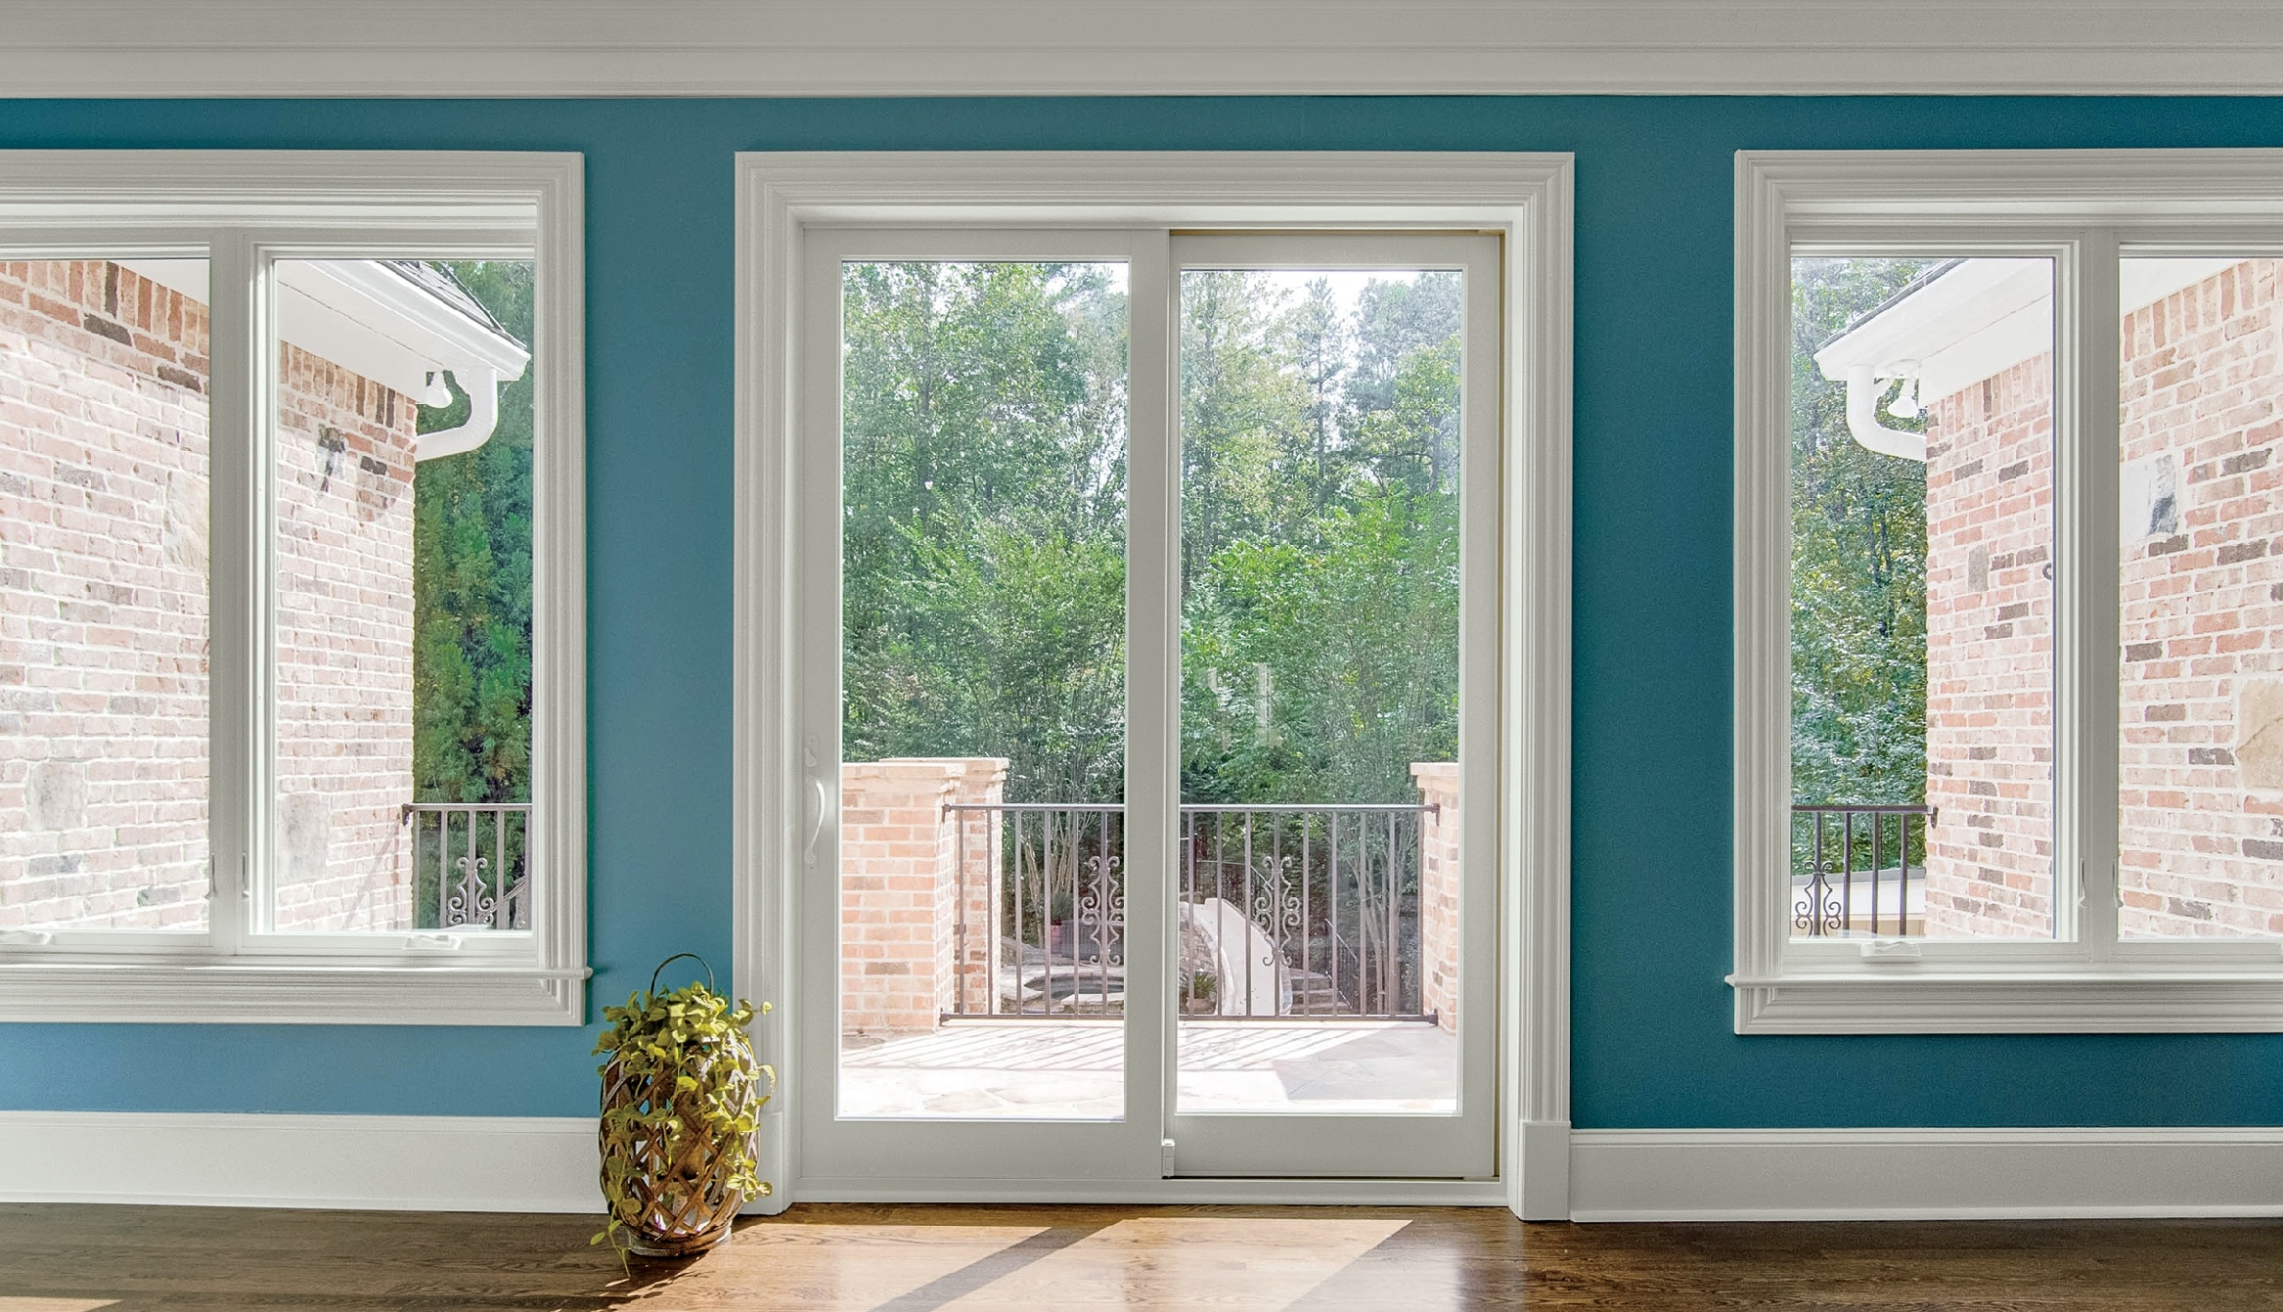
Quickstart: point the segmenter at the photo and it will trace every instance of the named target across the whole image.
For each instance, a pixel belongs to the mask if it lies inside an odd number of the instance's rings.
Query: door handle
[[[825,824],[828,796],[825,783],[821,778],[813,776],[810,781],[813,788],[816,812],[804,848],[806,862],[814,864],[816,857],[816,847]]]

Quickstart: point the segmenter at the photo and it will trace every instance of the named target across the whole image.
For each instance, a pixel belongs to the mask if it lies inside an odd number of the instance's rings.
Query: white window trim
[[[2283,1031],[2283,948],[2274,939],[2118,942],[2115,929],[2117,679],[2114,658],[2117,618],[2117,500],[2118,368],[2118,325],[2118,243],[2174,253],[2283,254],[2283,151],[1960,151],[1954,152],[1738,152],[1736,166],[1736,404],[1734,581],[1735,1027],[1737,1034]],[[1801,943],[1790,938],[1790,260],[1795,250],[1839,253],[2038,253],[2055,257],[2056,560],[2063,589],[2056,628],[2055,942],[1910,942],[1883,952],[1858,941]]]
[[[780,1005],[757,1025],[760,1048],[780,1059],[795,1049],[804,1011],[798,895],[805,843],[817,819],[795,711],[794,448],[799,415],[792,371],[798,337],[801,233],[806,224],[1342,229],[1377,227],[1501,232],[1507,237],[1504,526],[1501,567],[1501,774],[1500,1175],[1509,1205],[1527,1217],[1565,1217],[1568,1200],[1569,1034],[1569,670],[1571,163],[1569,155],[1433,153],[740,153],[737,168],[735,892],[736,989]],[[765,1153],[783,1172],[771,1209],[803,1197],[796,1086],[764,1111]],[[1400,1181],[1378,1189],[1399,1200]]]
[[[212,505],[210,848],[214,859],[208,931],[195,934],[74,934],[0,945],[0,1021],[582,1025],[586,967],[583,160],[578,154],[446,152],[0,151],[0,248],[59,256],[203,254],[210,262]],[[272,621],[268,599],[273,365],[267,348],[267,264],[273,259],[446,256],[535,258],[535,322],[534,613],[533,819],[528,841],[533,907],[529,934],[253,934],[270,855]]]

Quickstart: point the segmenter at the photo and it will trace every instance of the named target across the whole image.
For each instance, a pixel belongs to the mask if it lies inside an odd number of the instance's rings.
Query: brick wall
[[[207,322],[203,305],[107,262],[0,263],[0,928],[176,928],[203,924],[207,817]],[[281,348],[277,570],[277,927],[291,931],[409,927],[409,836],[397,823],[397,806],[411,798],[411,404],[388,390],[289,346]]]
[[[2283,367],[2279,367],[2277,305],[2283,261],[2242,263],[2125,317],[2122,456],[2128,470],[2169,465],[2173,522],[2156,515],[2158,533],[2129,532],[2122,544],[2121,930],[2129,936],[2283,935],[2283,563],[2275,552],[2283,526],[2283,471],[2276,460]]]
[[[275,923],[280,931],[398,930],[412,927],[411,830],[400,822],[400,805],[413,797],[413,685],[412,494],[416,409],[408,398],[297,348],[283,346],[279,372],[277,595],[278,650]]]
[[[2123,320],[2122,426],[2125,496],[2121,567],[2120,926],[2127,937],[2283,935],[2283,559],[2283,472],[2276,459],[2283,374],[2276,311],[2281,263],[2251,260],[2131,313]],[[1937,404],[1929,462],[1929,802],[1942,808],[1928,848],[1928,920],[1931,934],[2049,933],[2045,870],[2050,840],[2050,583],[2041,576],[2052,529],[2048,415],[2051,358],[2045,355]]]
[[[959,829],[945,819],[947,803],[1002,803],[1008,762],[1003,758],[938,758],[843,764],[840,806],[842,1033],[876,1035],[932,1031],[953,1007],[961,977],[955,972],[962,883],[966,891],[966,979],[971,1006],[987,1003],[997,943],[989,833],[996,819],[967,821],[967,880],[961,881]]]
[[[1459,770],[1456,763],[1415,763],[1410,767],[1423,803],[1440,808],[1421,820],[1420,957],[1422,1010],[1437,1015],[1440,1028],[1456,1032],[1460,984],[1460,849]]]
[[[2052,930],[2053,738],[2053,496],[2052,361],[2047,353],[1942,399],[1929,409],[1927,488],[1927,801],[1938,815],[1927,836],[1925,921],[1928,936],[2049,936]]]
[[[208,785],[207,321],[203,306],[103,261],[0,262],[0,928],[196,928],[205,922]]]

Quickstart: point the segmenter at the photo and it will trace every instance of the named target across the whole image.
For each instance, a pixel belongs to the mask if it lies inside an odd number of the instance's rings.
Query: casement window
[[[568,155],[200,152],[22,152],[0,155],[0,1020],[578,1024],[584,1012],[583,603],[580,160]]]
[[[1737,172],[1736,995],[1738,1033],[2283,1029],[2283,460],[2283,156],[2272,152],[1740,153]]]

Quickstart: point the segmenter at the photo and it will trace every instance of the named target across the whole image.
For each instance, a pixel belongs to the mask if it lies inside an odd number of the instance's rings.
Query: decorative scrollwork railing
[[[400,823],[411,829],[417,929],[529,929],[531,913],[528,850],[530,803],[408,803],[402,805]]]
[[[1178,852],[1183,950],[1175,991],[1185,1017],[1220,1020],[1306,1016],[1417,1019],[1423,1017],[1420,951],[1422,823],[1437,812],[1429,803],[1339,805],[1185,805],[1179,808]],[[1124,807],[1113,804],[952,803],[944,806],[959,873],[951,1016],[1033,1017],[1122,1015],[1124,995]],[[1192,969],[1191,952],[1211,954],[1213,970]]]
[[[1790,879],[1793,938],[1853,936],[1914,937],[1924,935],[1924,887],[1927,835],[1936,813],[1925,805],[1803,804],[1792,806],[1794,866]]]

